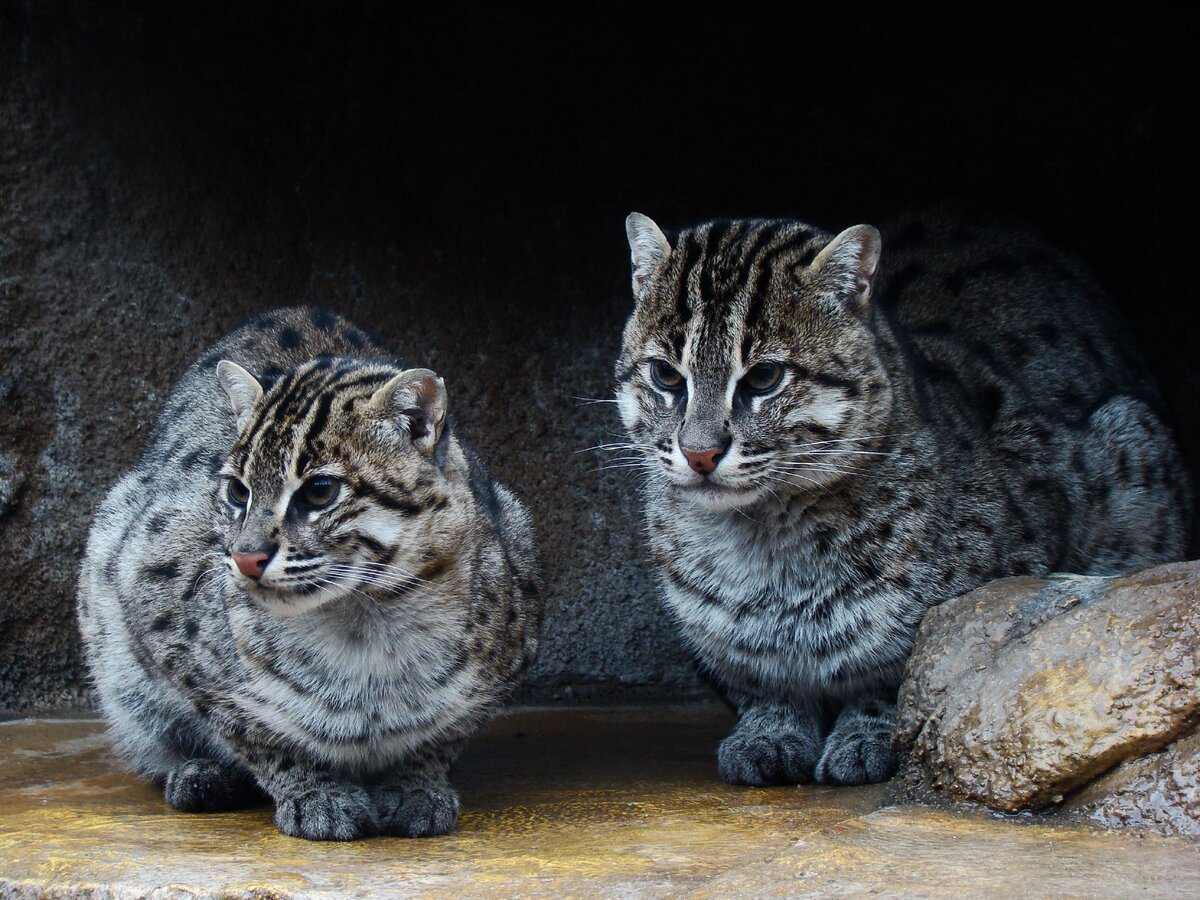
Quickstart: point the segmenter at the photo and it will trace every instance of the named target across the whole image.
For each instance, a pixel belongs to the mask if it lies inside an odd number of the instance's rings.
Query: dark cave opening
[[[4,705],[64,701],[79,683],[77,638],[46,626],[71,607],[75,565],[93,504],[135,455],[163,392],[191,355],[243,316],[282,303],[321,303],[360,321],[412,358],[456,375],[450,386],[481,451],[534,501],[557,595],[530,697],[681,695],[697,686],[656,600],[625,485],[604,480],[577,450],[600,442],[618,426],[607,408],[574,399],[607,397],[621,325],[630,306],[624,216],[636,209],[675,229],[709,217],[796,216],[836,230],[944,196],[1023,215],[1087,262],[1117,301],[1157,375],[1193,470],[1200,456],[1200,313],[1190,300],[1191,258],[1184,245],[1197,211],[1193,117],[1200,73],[1194,62],[1192,14],[1183,6],[1042,4],[1035,15],[864,2],[778,11],[679,4],[543,9],[508,3],[407,8],[382,4],[253,4],[248,7],[76,2],[0,6],[0,304],[4,326],[4,449],[3,581],[14,586],[35,556],[53,556],[45,582],[5,595]]]

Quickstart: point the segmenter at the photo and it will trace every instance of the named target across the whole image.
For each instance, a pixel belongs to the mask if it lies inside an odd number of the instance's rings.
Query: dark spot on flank
[[[293,350],[299,347],[302,339],[300,333],[293,328],[285,328],[280,332],[278,337],[280,347],[285,350]]]
[[[1055,345],[1060,338],[1061,334],[1059,327],[1053,323],[1045,322],[1038,325],[1035,329],[1035,333],[1041,340],[1050,345]]]
[[[184,457],[181,461],[182,467],[186,470],[191,471],[199,466],[203,455],[201,450],[193,450]]]
[[[981,423],[986,430],[991,428],[997,420],[1003,400],[1003,393],[997,385],[987,385],[980,390],[976,397],[976,407]]]
[[[148,566],[144,568],[145,574],[149,577],[164,580],[175,578],[179,575],[180,569],[178,560],[172,560],[155,566]]]
[[[314,327],[322,331],[330,331],[334,329],[337,323],[336,318],[332,313],[327,310],[321,309],[315,309],[310,312],[310,319]]]
[[[168,522],[168,518],[164,514],[156,513],[149,520],[147,526],[147,532],[154,534],[159,534],[164,531]]]
[[[154,619],[150,627],[152,631],[159,632],[166,630],[171,626],[172,620],[169,615],[163,614]]]
[[[190,620],[185,623],[185,629],[184,627],[185,634],[188,639],[194,639],[199,633],[199,624],[193,620]]]

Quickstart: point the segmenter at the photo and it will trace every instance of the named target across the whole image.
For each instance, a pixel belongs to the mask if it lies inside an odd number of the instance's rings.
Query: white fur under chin
[[[764,488],[737,489],[733,488],[722,488],[703,484],[693,487],[684,486],[674,483],[675,488],[681,497],[701,508],[714,512],[721,512],[737,510],[756,504],[768,495]]]

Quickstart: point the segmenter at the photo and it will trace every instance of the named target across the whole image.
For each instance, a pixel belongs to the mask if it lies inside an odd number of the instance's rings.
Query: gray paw
[[[285,834],[310,840],[351,840],[375,833],[376,827],[374,812],[366,792],[362,788],[354,786],[316,789],[277,801],[275,819],[278,829]]]
[[[860,729],[836,730],[829,735],[815,771],[816,780],[821,784],[856,785],[885,781],[895,773],[897,768],[897,758],[891,746],[892,729],[883,730],[867,727]]]
[[[743,733],[736,731],[721,742],[718,752],[719,770],[722,778],[730,784],[759,786],[806,783],[812,780],[814,767],[819,751],[819,744],[813,735],[795,732]]]
[[[460,807],[458,794],[447,782],[432,782],[380,787],[372,791],[379,823],[379,833],[407,837],[422,837],[442,835],[451,832],[457,823]]]
[[[244,808],[263,801],[264,796],[250,778],[243,772],[209,759],[187,760],[167,773],[164,789],[164,798],[167,804],[178,811],[189,812],[216,812]]]

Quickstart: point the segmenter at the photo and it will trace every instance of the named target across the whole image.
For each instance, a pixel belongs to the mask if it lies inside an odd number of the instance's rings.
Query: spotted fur
[[[322,310],[284,309],[263,315],[234,331],[193,363],[169,395],[140,461],[114,488],[97,510],[81,572],[78,609],[89,667],[117,749],[139,773],[161,784],[171,807],[189,812],[231,808],[269,796],[282,832],[311,839],[349,839],[377,833],[417,836],[453,829],[460,804],[446,773],[464,742],[504,701],[535,654],[542,607],[540,580],[529,516],[512,493],[492,479],[447,423],[444,383],[428,370],[406,370],[373,340],[345,321]],[[236,554],[270,554],[259,573]],[[322,489],[337,484],[334,500],[321,507]]]
[[[616,367],[618,404],[629,438],[623,463],[643,472],[646,527],[668,605],[701,664],[738,709],[739,723],[719,749],[720,772],[730,783],[869,782],[891,775],[895,693],[919,623],[927,608],[999,576],[1066,570],[1107,575],[1182,557],[1191,515],[1189,483],[1176,444],[1160,417],[1158,397],[1121,324],[1091,276],[1077,263],[1019,225],[942,210],[901,218],[882,231],[861,225],[836,235],[793,221],[715,222],[684,230],[672,244],[651,220],[634,213],[628,221],[636,301]]]

